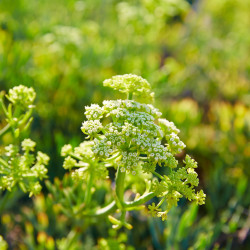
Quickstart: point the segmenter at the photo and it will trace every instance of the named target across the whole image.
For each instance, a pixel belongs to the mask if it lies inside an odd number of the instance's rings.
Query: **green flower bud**
[[[42,188],[42,186],[38,183],[40,182],[34,182],[36,183],[32,183],[30,186],[30,191],[31,189],[29,196],[30,198],[32,195],[36,195],[40,193]]]
[[[155,204],[154,202],[150,205],[148,205],[149,213],[154,217],[156,217],[159,212],[161,212],[162,209],[158,208]]]
[[[202,205],[205,204],[205,200],[206,194],[204,194],[203,190],[201,190],[196,194],[195,199],[195,200],[198,205]]]
[[[36,176],[37,177],[41,180],[47,177],[47,173],[48,171],[45,167],[44,165],[37,164],[35,165],[31,168],[31,169]]]

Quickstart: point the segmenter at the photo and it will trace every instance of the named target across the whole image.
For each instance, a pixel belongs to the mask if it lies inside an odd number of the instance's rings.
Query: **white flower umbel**
[[[149,206],[150,213],[154,216],[160,217],[165,221],[168,212],[172,206],[176,206],[181,197],[186,197],[189,201],[194,201],[198,204],[204,204],[205,195],[202,191],[195,193],[194,187],[198,186],[199,181],[198,176],[194,169],[197,167],[197,163],[187,155],[185,161],[186,167],[178,167],[178,162],[174,155],[179,153],[185,148],[185,144],[181,141],[178,135],[180,131],[176,127],[173,122],[161,118],[162,113],[152,105],[138,102],[133,100],[133,96],[153,97],[148,81],[136,75],[128,74],[130,75],[116,76],[104,81],[104,85],[108,86],[127,94],[128,100],[109,100],[103,101],[103,107],[93,103],[90,107],[86,107],[85,113],[87,121],[83,122],[81,129],[91,140],[83,143],[73,150],[70,146],[65,146],[62,151],[62,155],[66,157],[64,163],[64,168],[69,169],[73,167],[79,167],[73,174],[74,180],[79,180],[84,179],[87,185],[85,205],[89,207],[91,196],[91,188],[97,180],[104,179],[108,176],[107,168],[112,167],[116,168],[115,191],[114,201],[110,205],[100,210],[106,213],[117,207],[121,213],[121,221],[109,215],[109,220],[113,223],[115,228],[119,228],[124,226],[131,230],[131,226],[125,220],[125,213],[135,207],[140,206],[151,199],[156,196],[160,198],[160,203]],[[125,184],[125,176],[130,180],[140,180],[142,176],[147,176],[143,180],[144,184],[147,188],[144,194],[139,198],[133,201],[128,202],[124,201]],[[166,167],[168,175],[161,175],[155,171],[157,166]],[[168,201],[163,212],[161,207],[164,201]],[[158,177],[152,179],[152,175]]]

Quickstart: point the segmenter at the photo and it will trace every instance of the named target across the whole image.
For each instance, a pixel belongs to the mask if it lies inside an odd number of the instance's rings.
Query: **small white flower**
[[[120,171],[123,172],[125,172],[126,168],[125,170],[125,167],[122,167]]]

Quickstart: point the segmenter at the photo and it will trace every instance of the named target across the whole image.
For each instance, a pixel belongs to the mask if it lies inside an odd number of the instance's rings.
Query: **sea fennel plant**
[[[35,99],[36,94],[33,88],[29,88],[25,86],[21,85],[9,90],[8,94],[4,94],[3,90],[0,94],[0,106],[3,112],[3,119],[0,124],[4,126],[0,131],[0,138],[3,142],[4,135],[9,133],[11,136],[7,137],[13,142],[11,144],[7,145],[3,148],[4,145],[0,145],[0,193],[5,195],[4,196],[0,203],[0,212],[2,211],[8,199],[8,197],[13,188],[19,186],[23,192],[29,192],[30,196],[40,193],[42,187],[38,181],[47,177],[47,170],[46,165],[48,165],[49,157],[45,154],[39,151],[34,154],[36,143],[29,138],[23,138],[22,132],[26,131],[29,127],[33,119],[32,114],[34,107],[33,103]]]
[[[177,204],[180,198],[184,197],[200,205],[204,204],[205,196],[202,190],[196,193],[195,188],[200,183],[196,171],[197,163],[187,154],[183,165],[178,167],[178,161],[175,157],[176,154],[181,153],[185,146],[178,136],[179,131],[173,123],[161,117],[161,113],[152,104],[146,104],[135,101],[133,97],[154,98],[149,83],[141,77],[130,74],[116,76],[104,81],[105,85],[128,95],[126,100],[113,100],[103,101],[103,106],[93,104],[85,109],[85,113],[87,120],[83,122],[81,129],[88,139],[75,148],[70,145],[65,145],[62,149],[62,154],[65,158],[62,166],[66,169],[78,168],[72,172],[72,177],[77,181],[84,181],[86,187],[83,206],[80,212],[85,216],[90,217],[107,216],[114,227],[118,229],[124,226],[129,229],[133,227],[125,220],[127,211],[142,209],[153,197],[158,197],[159,202],[148,205],[149,214],[166,220],[168,211]],[[111,167],[116,171],[113,190],[108,194],[110,203],[103,207],[98,206],[96,202],[92,202],[97,183],[101,180],[110,179]],[[158,166],[166,168],[163,176],[156,170]],[[143,192],[141,187],[136,186],[137,180],[144,181]],[[132,190],[135,194],[126,200]]]

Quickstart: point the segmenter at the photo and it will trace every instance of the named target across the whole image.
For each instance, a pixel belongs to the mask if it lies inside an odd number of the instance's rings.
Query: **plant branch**
[[[91,213],[87,213],[84,215],[94,217],[99,217],[107,215],[115,211],[117,207],[116,202],[114,201],[112,202],[106,206],[97,210],[93,211],[89,212]]]
[[[6,133],[7,133],[10,128],[11,127],[9,123],[5,126],[5,127],[0,130],[0,137],[4,135]]]
[[[118,207],[122,208],[124,204],[124,184],[126,172],[121,172],[121,167],[119,166],[117,170],[116,181],[116,186],[115,190],[117,199],[117,203]]]
[[[163,180],[165,178],[161,176],[161,175],[154,171],[152,171],[153,174],[159,178]]]
[[[85,193],[85,198],[84,202],[86,207],[88,206],[91,200],[91,195],[92,197],[91,190],[93,183],[93,175],[92,171],[89,171],[89,178],[87,183],[87,187]]]
[[[153,192],[149,192],[151,193],[147,193],[143,195],[136,200],[135,201],[125,202],[124,205],[127,209],[128,208],[135,206],[138,206],[143,204],[152,199],[155,195],[155,193]]]

